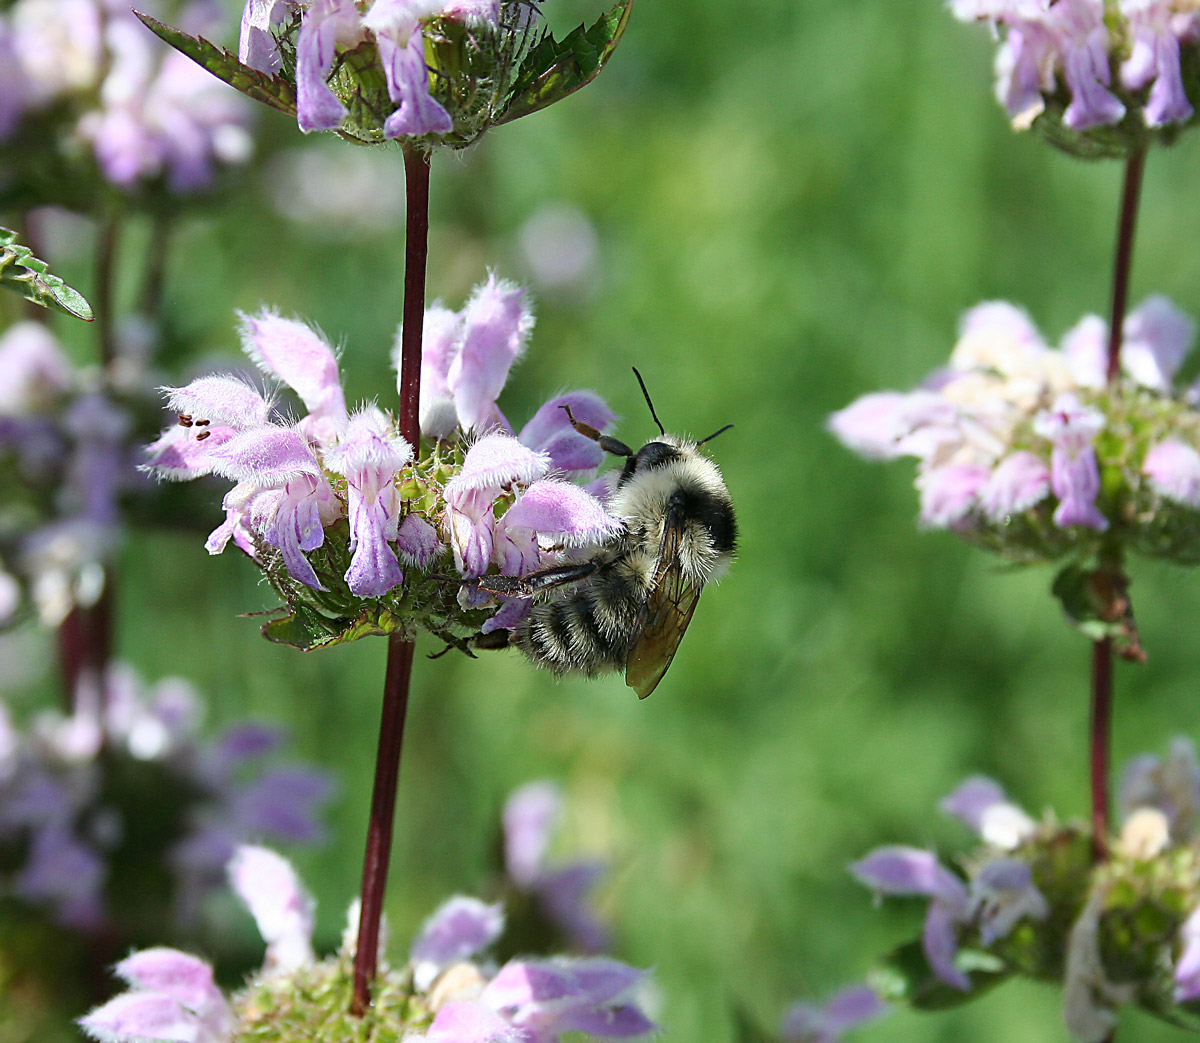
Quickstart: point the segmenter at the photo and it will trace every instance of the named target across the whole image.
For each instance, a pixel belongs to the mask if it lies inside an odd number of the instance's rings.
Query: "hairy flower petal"
[[[314,960],[311,944],[314,917],[314,903],[303,887],[291,864],[270,849],[248,845],[238,847],[228,867],[231,885],[250,911],[267,946],[266,966],[273,970],[288,971],[307,965]]]

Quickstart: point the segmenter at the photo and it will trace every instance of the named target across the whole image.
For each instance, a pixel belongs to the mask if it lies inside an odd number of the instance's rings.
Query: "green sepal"
[[[767,1032],[747,1010],[739,1003],[734,1002],[731,1008],[731,1012],[735,1043],[779,1043],[778,1038]]]
[[[599,74],[614,52],[627,26],[634,0],[618,0],[617,4],[590,27],[581,25],[559,43],[549,33],[536,45],[522,63],[503,109],[494,120],[493,124],[503,124],[533,113],[563,99],[589,83]]]
[[[954,966],[970,977],[971,989],[964,992],[947,984],[936,976],[929,964],[920,941],[914,941],[901,946],[885,956],[868,977],[868,982],[885,1001],[906,1004],[918,1010],[933,1011],[950,1009],[975,1000],[1011,975],[1011,969],[998,957],[977,949],[963,948],[955,955]]]
[[[50,274],[47,263],[37,258],[30,248],[17,243],[18,233],[0,226],[0,286],[20,294],[27,300],[46,308],[57,310],[85,321],[92,321],[94,317],[92,309],[84,297],[60,278]]]
[[[294,84],[279,76],[271,76],[243,64],[229,52],[200,37],[193,37],[140,12],[134,11],[138,18],[152,31],[164,41],[240,92],[291,116],[296,117],[296,100]]]

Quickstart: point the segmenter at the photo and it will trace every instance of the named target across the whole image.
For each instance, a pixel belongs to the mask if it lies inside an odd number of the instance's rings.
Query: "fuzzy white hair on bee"
[[[643,698],[651,693],[667,670],[693,614],[702,588],[722,575],[732,560],[736,543],[736,523],[731,499],[718,467],[699,448],[732,424],[696,442],[665,433],[640,374],[633,370],[661,436],[636,450],[573,417],[568,406],[563,406],[574,429],[609,453],[625,458],[625,464],[605,507],[624,524],[612,538],[594,547],[588,559],[521,577],[482,577],[479,588],[498,594],[534,598],[528,618],[512,630],[479,636],[477,647],[518,646],[532,661],[559,674],[580,672],[591,675],[624,667],[626,681]]]

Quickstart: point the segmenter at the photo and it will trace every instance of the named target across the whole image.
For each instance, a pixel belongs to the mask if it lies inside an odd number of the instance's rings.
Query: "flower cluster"
[[[10,327],[0,338],[0,465],[5,470],[8,510],[0,529],[0,623],[9,623],[27,600],[45,625],[58,625],[74,607],[94,604],[104,588],[106,564],[119,541],[120,498],[140,484],[131,437],[134,422],[127,408],[97,386],[96,374],[74,369],[47,326],[27,320]]]
[[[951,0],[951,10],[962,21],[984,21],[1005,31],[996,59],[997,96],[1018,130],[1038,125],[1056,142],[1091,155],[1101,151],[1118,152],[1141,141],[1149,132],[1175,129],[1192,120],[1197,87],[1192,70],[1200,50],[1200,16],[1191,0],[1046,0]]]
[[[80,932],[106,928],[119,913],[119,927],[165,931],[171,922],[147,923],[147,910],[166,912],[175,926],[194,920],[208,891],[221,881],[223,868],[237,843],[255,837],[282,843],[312,843],[322,836],[315,810],[330,796],[330,780],[310,767],[270,766],[266,758],[281,744],[279,732],[258,724],[237,725],[215,740],[203,740],[198,733],[202,706],[200,695],[182,679],[166,679],[147,689],[126,666],[110,666],[101,683],[89,676],[82,679],[72,715],[42,711],[22,733],[0,701],[0,873],[4,891],[50,912],[57,921]],[[137,909],[112,909],[108,892],[108,865],[123,865],[122,893],[137,893]],[[145,867],[146,888],[127,892],[133,865]],[[174,881],[173,894],[154,893],[165,865]]]
[[[108,183],[130,194],[159,186],[176,195],[210,189],[222,167],[247,161],[253,147],[247,128],[247,107],[234,91],[209,76],[181,54],[167,50],[136,20],[128,6],[96,0],[16,0],[0,18],[0,147],[17,170],[26,164],[35,176],[29,187],[35,198],[75,205],[89,198],[85,189],[73,196],[65,170],[63,179],[46,178],[46,169],[58,171],[64,157],[79,154],[81,144],[90,150],[100,174]],[[182,6],[179,17],[204,29],[209,6],[195,0]]]
[[[129,1043],[167,1039],[207,1043],[228,1043],[251,1034],[255,1040],[340,1039],[363,1035],[362,1025],[351,1031],[349,1009],[352,955],[358,913],[353,909],[340,952],[317,962],[312,949],[313,904],[286,861],[266,848],[242,847],[229,864],[230,881],[251,912],[268,947],[263,969],[229,1000],[214,983],[212,966],[193,956],[166,947],[135,953],[115,968],[130,989],[81,1020],[82,1028],[98,1041],[120,1039]],[[656,1029],[637,1001],[647,974],[604,958],[512,960],[497,969],[478,956],[496,941],[505,924],[502,908],[462,896],[450,899],[426,922],[403,969],[382,968],[367,1015],[371,1038],[402,1038],[411,1043],[558,1043],[566,1033],[585,1033],[607,1039],[642,1039]]]
[[[501,0],[375,0],[364,12],[357,0],[319,0],[315,3],[301,3],[296,0],[248,0],[243,16],[238,59],[259,72],[277,74],[289,57],[295,82],[297,119],[302,132],[339,130],[352,115],[346,103],[355,104],[355,122],[362,122],[361,108],[369,108],[383,139],[450,135],[456,121],[447,107],[455,108],[455,85],[429,57],[437,57],[439,39],[467,37],[478,50],[481,41],[494,36],[501,19]],[[374,69],[381,66],[387,96],[363,98],[364,71]],[[298,23],[293,40],[283,49],[275,31]],[[431,90],[431,72],[438,81],[438,99]]]
[[[1177,739],[1168,758],[1140,756],[1127,769],[1121,789],[1122,829],[1105,860],[1094,862],[1090,837],[1078,827],[1061,825],[1048,815],[1039,823],[1010,801],[994,780],[973,776],[941,802],[941,809],[963,821],[983,841],[983,846],[961,860],[967,879],[943,865],[927,850],[894,845],[878,849],[850,867],[855,876],[879,895],[915,895],[929,899],[919,950],[924,958],[914,971],[913,946],[905,947],[880,970],[874,981],[886,997],[942,1006],[1015,974],[1064,983],[1066,1023],[1076,1038],[1097,1043],[1111,1033],[1118,1004],[1134,1002],[1170,1021],[1200,999],[1200,855],[1195,840],[1200,804],[1200,774],[1191,742]]]
[[[237,483],[224,499],[226,519],[207,539],[211,554],[233,542],[258,562],[293,611],[285,629],[267,627],[267,636],[309,646],[421,625],[452,643],[477,630],[493,611],[483,599],[460,606],[459,585],[444,579],[450,568],[468,580],[494,569],[515,576],[561,561],[571,546],[592,543],[619,530],[598,498],[572,479],[589,478],[601,461],[600,447],[571,428],[565,404],[578,420],[603,429],[614,417],[602,401],[589,391],[551,398],[516,435],[495,404],[511,366],[523,350],[533,321],[523,290],[492,276],[458,313],[436,305],[428,312],[423,358],[422,418],[430,442],[419,458],[398,433],[393,417],[373,404],[348,412],[333,348],[312,327],[268,312],[242,318],[244,348],[265,373],[294,388],[308,413],[292,422],[258,388],[234,376],[206,376],[166,393],[180,421],[147,449],[147,468],[162,477],[183,480],[213,474]],[[523,606],[501,609],[514,616]]]
[[[1194,324],[1163,297],[1151,297],[1125,319],[1121,377],[1110,385],[1106,380],[1107,325],[1097,316],[1086,316],[1064,338],[1061,349],[1049,348],[1024,311],[1004,302],[983,303],[966,313],[948,366],[932,374],[917,391],[869,394],[832,416],[829,427],[849,447],[872,458],[917,457],[922,523],[951,530],[1020,562],[1094,553],[1102,542],[1184,562],[1196,561],[1200,521],[1200,388],[1175,388],[1174,380],[1194,338]]]

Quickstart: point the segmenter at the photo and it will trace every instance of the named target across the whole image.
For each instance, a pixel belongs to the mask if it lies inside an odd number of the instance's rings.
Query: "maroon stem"
[[[406,229],[406,258],[401,343],[399,434],[413,447],[415,456],[419,449],[419,404],[421,355],[428,242],[428,224],[430,161],[427,154],[409,145],[404,151],[407,206]]]
[[[1093,857],[1098,861],[1107,856],[1109,821],[1109,790],[1108,785],[1113,693],[1113,639],[1107,636],[1093,644],[1091,679],[1090,749],[1090,777]],[[1146,152],[1139,150],[1131,154],[1126,164],[1114,262],[1106,377],[1110,388],[1117,381],[1120,371],[1120,361],[1138,209]]]
[[[63,686],[63,697],[66,713],[74,712],[80,679],[88,673],[100,680],[113,654],[114,611],[112,594],[114,583],[113,569],[111,563],[105,569],[104,589],[95,604],[85,607],[77,605],[73,607],[58,628],[57,637],[59,660]]]
[[[95,313],[101,360],[106,370],[114,360],[116,350],[115,337],[115,269],[118,227],[117,217],[109,215],[101,219],[97,234],[96,257]]]
[[[354,965],[352,1012],[361,1017],[371,1003],[371,985],[377,974],[379,934],[393,834],[396,793],[415,642],[397,633],[388,637],[388,653],[375,776],[363,868],[360,917]],[[409,145],[404,151],[407,201],[399,425],[400,434],[417,450],[419,446],[419,419],[420,369],[428,240],[428,209],[430,164],[428,155]]]
[[[1107,380],[1110,385],[1116,381],[1120,370],[1120,353],[1128,296],[1128,289],[1139,200],[1146,152],[1138,150],[1131,155],[1126,163],[1115,255],[1107,360]]]
[[[1113,663],[1113,641],[1110,636],[1094,642],[1092,658],[1092,696],[1090,730],[1090,749],[1092,824],[1092,847],[1094,860],[1098,862],[1107,857],[1108,825],[1108,784],[1113,685],[1112,677]]]

